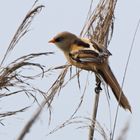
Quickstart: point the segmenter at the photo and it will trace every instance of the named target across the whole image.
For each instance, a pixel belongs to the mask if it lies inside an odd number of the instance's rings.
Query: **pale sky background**
[[[62,54],[55,46],[48,44],[48,40],[57,33],[63,31],[70,31],[78,35],[83,27],[89,6],[91,0],[69,0],[71,1],[61,0],[58,1],[54,0],[42,1],[39,2],[46,6],[40,14],[34,20],[29,33],[21,40],[7,60],[6,63],[10,62],[16,58],[32,52],[37,52],[54,51],[55,55],[40,60],[41,64],[46,65],[51,65],[66,64]],[[65,121],[73,112],[80,100],[83,90],[79,91],[77,87],[76,80],[73,80],[68,86],[63,89],[59,96],[56,97],[52,110],[52,121],[50,126],[48,126],[48,112],[46,108],[25,138],[25,140],[54,140],[58,139],[65,140],[65,139],[69,140],[74,139],[87,140],[88,133],[87,128],[76,129],[85,125],[81,123],[64,128],[51,135],[47,136],[48,132]],[[121,83],[123,76],[125,66],[137,23],[140,17],[140,0],[129,1],[123,0],[124,1],[118,0],[115,12],[115,27],[113,36],[109,48],[110,52],[113,54],[110,58],[110,64],[119,82]],[[116,129],[115,138],[120,134],[122,129],[129,120],[130,126],[127,136],[127,140],[138,139],[140,128],[140,108],[139,110],[140,102],[139,83],[140,73],[139,75],[140,67],[140,56],[139,54],[140,50],[139,46],[140,42],[140,28],[137,34],[128,69],[123,90],[125,94],[128,98],[132,106],[132,114],[120,108]],[[35,0],[26,0],[22,1],[16,0],[8,1],[10,0],[1,0],[0,9],[1,26],[0,27],[0,43],[1,59],[13,35],[27,12],[31,7],[34,1]],[[2,121],[6,126],[0,125],[0,140],[15,140],[25,124],[33,114],[37,105],[34,105],[34,107],[29,109],[27,112],[19,114],[13,117],[9,117]],[[20,95],[2,99],[0,101],[0,108],[1,112],[19,109],[32,104],[32,100],[27,98],[26,94],[18,94]],[[84,102],[77,115],[83,117],[91,117],[92,105],[94,85],[94,78],[90,76],[89,81],[88,89],[85,96]],[[109,115],[108,105],[103,91],[100,100],[98,115],[97,119],[105,129],[107,133],[110,128],[109,119]],[[40,87],[44,90],[47,90],[51,81],[57,76],[53,72],[52,75],[42,80],[36,81],[34,82],[34,86]],[[111,98],[110,103],[111,107],[112,123],[114,119],[117,102],[111,92]],[[82,82],[83,86],[86,80],[87,73],[83,71]],[[102,139],[98,134],[94,137],[98,140]]]

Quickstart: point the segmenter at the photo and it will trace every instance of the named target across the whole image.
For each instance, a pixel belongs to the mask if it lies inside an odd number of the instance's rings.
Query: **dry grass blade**
[[[39,14],[39,13],[44,6],[42,5],[41,5],[34,7],[35,6],[34,4],[31,10],[29,10],[29,11],[23,20],[16,32],[8,47],[8,48],[1,62],[1,66],[5,60],[7,56],[13,49],[21,38],[27,33],[31,24],[31,23],[36,15]]]
[[[39,90],[35,88],[30,84],[31,80],[34,80],[39,77],[44,75],[45,71],[43,66],[41,64],[29,62],[30,61],[35,58],[41,56],[46,56],[50,54],[52,54],[52,52],[48,52],[44,53],[36,53],[27,55],[20,58],[19,58],[13,62],[12,62],[5,68],[1,68],[0,73],[0,87],[1,91],[0,98],[7,97],[19,94],[20,93],[24,93],[28,96],[26,97],[30,97],[34,99],[34,102],[36,102],[39,104],[35,94],[37,93],[41,94],[43,93]],[[41,69],[41,74],[37,76],[35,75],[27,75],[23,74],[25,70],[26,67],[30,67],[31,68],[33,67]],[[0,116],[1,117],[5,118],[3,117],[14,115],[20,112],[24,111],[24,109],[20,109],[22,110],[13,111],[5,113],[1,113]],[[13,86],[14,88],[15,91],[13,91]],[[1,92],[5,91],[4,92],[4,93]],[[24,71],[23,69],[24,67]],[[11,92],[12,91],[14,92]]]
[[[17,139],[18,140],[23,140],[23,139],[25,136],[29,131],[32,126],[40,114],[43,108],[46,104],[46,100],[44,101],[43,101],[41,105],[32,117],[27,123],[25,126]]]
[[[102,136],[104,140],[110,140],[108,137],[107,133],[109,132],[104,130],[106,129],[96,120],[96,122],[93,120],[89,118],[83,118],[88,121],[88,125],[83,127],[87,127],[91,128],[92,127],[94,129]],[[89,125],[90,124],[92,125]],[[81,128],[82,128],[82,127],[81,126]]]
[[[73,120],[76,120],[74,119],[78,117],[75,117],[76,114],[80,108],[83,102],[87,87],[88,83],[88,76],[90,75],[87,75],[87,77],[85,87],[83,93],[80,98],[80,103],[79,101],[78,105],[72,114],[68,119],[58,126],[48,133],[48,135],[52,134],[65,127],[68,125],[73,124],[76,122],[74,121],[73,123]],[[73,75],[75,76],[72,76],[73,79],[76,75]],[[67,81],[65,85],[68,83]]]
[[[1,98],[14,95],[18,93],[26,92],[26,90],[17,90],[17,91],[9,93],[2,93],[0,94],[0,98]]]
[[[64,80],[68,70],[70,67],[70,65],[66,65],[66,66],[59,75],[58,78],[57,78],[49,89],[47,93],[47,98],[49,95],[50,100],[50,104],[52,102],[54,98],[56,93],[58,92],[58,94],[61,90],[64,84]]]
[[[38,63],[29,62],[31,61],[35,58],[42,56],[47,56],[50,54],[54,54],[51,52],[45,52],[43,53],[34,53],[27,55],[21,57],[12,62],[5,68],[1,68],[0,71],[0,87],[1,91],[0,98],[12,96],[16,95],[20,93],[24,93],[29,97],[33,98],[35,102],[36,101],[39,104],[35,94],[37,93],[42,94],[42,92],[36,88],[34,88],[30,82],[32,81],[30,80],[34,80],[39,77],[44,76],[45,71],[44,69],[45,67]],[[24,71],[27,70],[28,67],[32,68],[32,67],[38,68],[41,70],[41,74],[36,76],[36,74],[34,75],[28,75],[24,74]],[[10,111],[5,113],[1,113],[0,116],[3,120],[4,117],[15,115],[18,113],[25,111],[28,108],[26,107],[16,111]],[[0,123],[3,125],[4,125],[1,121]]]
[[[107,133],[103,127],[102,127],[100,123],[96,121],[96,130],[100,133],[104,140],[110,140],[107,135]]]
[[[95,121],[87,117],[79,117],[79,118],[84,120],[82,121],[80,121],[86,125],[84,126],[78,127],[81,128],[91,128],[91,127],[95,129],[103,138],[105,140],[110,140],[107,134],[110,132],[104,128],[97,120],[95,123]]]
[[[25,78],[26,80],[30,79],[34,79],[36,77],[32,76],[23,76],[20,74],[22,71],[21,69],[26,66],[26,67],[28,66],[32,67],[36,67],[40,68],[42,72],[42,77],[44,73],[44,69],[43,66],[37,63],[28,62],[32,59],[43,55],[47,56],[45,55],[54,54],[51,52],[47,52],[45,53],[40,53],[28,54],[30,55],[23,56],[12,62],[5,68],[1,68],[0,73],[0,86],[1,90],[3,88],[7,88],[11,86],[15,86],[16,88],[17,84],[24,84]]]
[[[64,86],[65,86],[72,80],[77,77],[78,78],[80,77],[76,76],[79,75],[82,70],[78,69],[80,70],[76,71],[77,72],[73,75],[71,75],[72,72],[70,70],[70,76],[69,80],[65,82]],[[78,85],[80,83],[79,79],[78,80]]]
[[[81,36],[87,36],[94,41],[98,42],[98,44],[100,44],[105,47],[107,47],[108,43],[112,36],[113,30],[113,19],[114,11],[117,0],[100,0],[100,1],[96,8],[91,13],[91,8],[90,11],[88,14],[87,22],[85,24],[81,32]],[[92,3],[91,4],[92,6]]]
[[[135,40],[140,24],[140,18],[139,20],[136,27],[132,41],[132,42],[129,53],[126,64],[125,69],[125,70],[122,83],[122,89],[125,81],[125,80],[127,72],[128,67],[132,52],[134,45]],[[114,137],[115,129],[118,115],[119,107],[119,103],[117,107],[115,119],[113,127],[112,140]],[[121,94],[120,97],[121,99]]]
[[[59,126],[52,130],[48,135],[52,134],[61,129],[67,126],[71,125],[75,125],[79,124],[82,125],[76,128],[81,129],[92,127],[93,127],[93,125],[95,125],[94,127],[97,132],[102,136],[104,140],[109,140],[108,135],[107,136],[108,131],[106,130],[105,132],[105,130],[99,122],[97,120],[96,122],[87,117],[77,116],[72,116],[71,118],[63,123]],[[91,125],[92,123],[92,126]]]
[[[17,59],[12,63],[15,63],[19,61],[19,60],[26,61],[36,57],[42,56],[44,56],[42,55],[47,56],[51,54],[54,54],[54,52],[43,52],[41,53],[32,53],[21,57]]]
[[[19,113],[23,112],[29,108],[30,107],[25,107],[19,110],[6,112],[4,113],[0,113],[0,118],[4,118],[9,116],[16,115],[18,113]]]
[[[56,94],[56,93],[60,92],[61,89],[63,85],[65,76],[67,73],[69,66],[70,65],[66,65],[66,68],[62,70],[62,71],[56,80],[52,85],[51,87],[46,94],[47,95],[43,94],[45,98],[44,99],[41,105],[36,112],[27,123],[20,134],[19,133],[19,138],[18,136],[17,140],[23,140],[23,139],[25,136],[29,131],[32,126],[35,122],[39,116],[42,110],[45,106],[47,104],[50,108],[51,103],[53,100]]]

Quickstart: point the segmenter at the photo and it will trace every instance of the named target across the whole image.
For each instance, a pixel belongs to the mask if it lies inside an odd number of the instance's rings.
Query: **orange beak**
[[[48,43],[55,43],[55,39],[53,39],[55,38],[51,39]]]

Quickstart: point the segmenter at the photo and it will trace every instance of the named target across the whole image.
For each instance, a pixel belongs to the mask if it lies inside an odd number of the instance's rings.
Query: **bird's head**
[[[58,34],[49,41],[49,43],[53,43],[60,49],[65,53],[68,53],[70,49],[71,44],[73,44],[77,37],[77,36],[69,32],[62,32]]]

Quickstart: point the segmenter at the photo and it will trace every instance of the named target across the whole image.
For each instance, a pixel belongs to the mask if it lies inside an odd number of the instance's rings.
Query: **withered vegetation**
[[[51,119],[51,105],[54,100],[55,96],[59,94],[63,88],[69,84],[69,82],[75,78],[76,78],[80,89],[81,85],[79,78],[82,70],[77,68],[75,74],[72,66],[68,64],[60,66],[49,67],[47,68],[42,64],[33,61],[34,58],[43,57],[43,56],[48,57],[54,53],[52,52],[32,53],[21,57],[8,64],[5,68],[3,65],[8,56],[16,46],[22,37],[26,35],[33,20],[37,14],[39,14],[44,6],[42,5],[36,6],[37,1],[36,0],[31,9],[27,13],[27,14],[17,30],[12,40],[9,45],[7,50],[1,62],[0,75],[0,87],[1,91],[0,98],[5,98],[9,96],[13,96],[22,92],[29,96],[33,97],[36,102],[38,102],[37,97],[33,94],[37,92],[44,97],[42,103],[38,103],[39,106],[35,113],[25,125],[18,137],[17,140],[22,140],[29,131],[41,113],[44,107],[47,107],[50,112],[50,121]],[[108,47],[113,34],[114,24],[114,12],[117,0],[100,0],[98,4],[94,10],[93,7],[93,0],[91,0],[90,6],[84,26],[79,36],[90,38],[93,42],[97,42],[104,47]],[[103,139],[107,140],[112,138],[112,130],[109,132],[105,130],[101,124],[93,119],[75,116],[80,107],[83,101],[87,86],[88,80],[88,76],[86,82],[85,86],[82,96],[81,94],[81,99],[77,107],[70,117],[64,122],[57,127],[48,133],[52,134],[55,132],[68,125],[75,124],[79,124],[82,126],[78,128],[89,128],[93,131],[94,128],[97,131],[102,135]],[[30,80],[35,81],[39,77],[43,78],[46,73],[53,71],[57,71],[61,71],[57,78],[56,78],[48,89],[48,91],[44,91],[40,89],[35,88],[30,84]],[[26,111],[29,107],[25,107],[18,110],[0,113],[0,120],[6,117],[22,112]],[[40,73],[33,75],[24,75],[24,69],[28,70],[28,67],[33,68],[33,67],[41,69]],[[93,135],[89,135],[89,140],[93,140]],[[69,74],[69,80],[65,77]],[[13,92],[12,90],[13,86],[15,88]],[[1,124],[3,124],[1,120]]]
[[[115,6],[117,1],[115,0],[114,1],[110,0],[100,0],[100,1],[95,9],[92,8],[93,1],[92,0],[90,6],[89,10],[85,24],[80,34],[80,36],[90,38],[93,42],[95,41],[99,43],[101,45],[107,48],[112,37],[114,24],[114,12]],[[77,69],[75,74],[72,73],[72,68],[70,65],[66,65],[62,67],[61,66],[58,68],[62,68],[62,71],[56,80],[52,85],[46,94],[44,94],[45,96],[45,100],[42,102],[41,107],[42,108],[39,108],[35,114],[29,121],[25,126],[18,139],[19,140],[23,139],[23,138],[29,130],[39,115],[42,109],[47,103],[49,107],[54,98],[61,90],[68,82],[72,80],[72,79],[77,77],[77,81],[80,89],[80,81],[79,79],[81,70]],[[64,123],[57,127],[48,134],[51,134],[70,124],[73,124],[78,122],[73,120],[78,117],[75,117],[75,116],[82,103],[86,89],[87,86],[85,84],[85,89],[82,96],[81,95],[81,100],[77,107],[70,117]],[[87,119],[92,121],[87,126],[93,130],[95,123],[91,123],[94,121],[91,119]],[[67,74],[68,71],[70,71],[70,77],[67,83],[66,81],[65,83],[65,78]],[[89,135],[89,139],[92,139],[93,135]],[[99,126],[98,128],[97,125],[95,129],[98,130]],[[83,123],[83,121],[78,121],[79,122]],[[103,137],[106,137],[104,134]]]
[[[44,6],[42,5],[37,6],[33,5],[33,6],[31,9],[27,14],[19,27],[16,32],[8,47],[6,52],[1,62],[0,66],[0,90],[1,88],[0,98],[5,98],[9,96],[13,96],[22,92],[29,95],[34,95],[35,89],[27,82],[30,80],[35,80],[37,76],[33,75],[31,76],[25,75],[23,74],[24,70],[28,68],[29,67],[36,67],[40,69],[42,74],[42,75],[39,76],[43,76],[44,72],[44,66],[38,63],[31,62],[34,58],[45,55],[46,56],[47,56],[54,53],[52,52],[34,53],[32,53],[28,55],[22,56],[11,62],[5,66],[4,67],[4,62],[8,56],[16,46],[20,39],[27,33],[32,21],[36,15],[40,13],[40,12]],[[24,108],[14,111],[12,111],[1,113],[0,118],[2,119],[9,116],[14,115],[17,113],[25,111],[28,107],[24,107]]]

